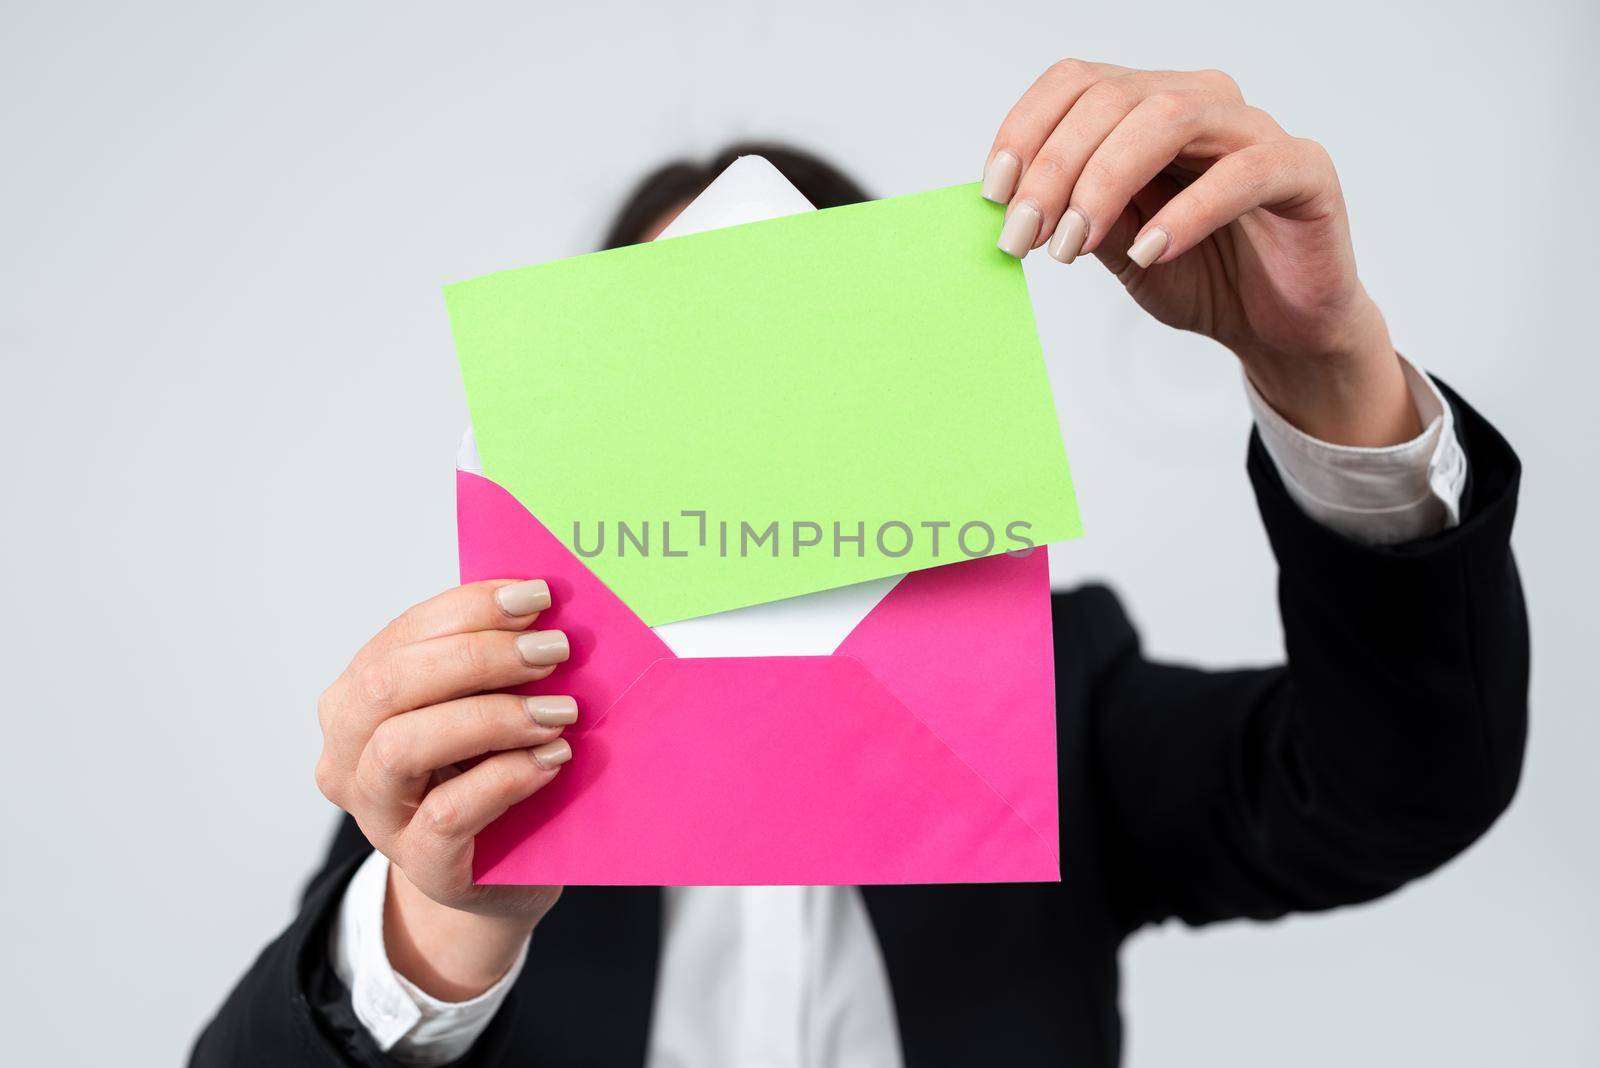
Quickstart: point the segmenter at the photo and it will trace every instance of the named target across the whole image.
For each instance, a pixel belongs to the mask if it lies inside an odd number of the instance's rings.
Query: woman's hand
[[[544,581],[483,581],[447,591],[404,612],[367,644],[318,702],[324,745],[316,769],[316,782],[327,797],[354,817],[364,833],[392,862],[384,924],[387,952],[394,967],[427,993],[448,1001],[466,1000],[486,990],[509,969],[534,925],[557,900],[561,888],[482,887],[472,884],[473,837],[495,818],[551,781],[572,753],[561,731],[578,717],[570,697],[526,697],[491,692],[548,677],[569,654],[566,636],[558,630],[529,630],[550,599]],[[464,771],[456,765],[482,757]]]
[[[1259,391],[1280,413],[1309,434],[1334,443],[1374,446],[1406,441],[1420,431],[1416,410],[1381,314],[1357,277],[1343,198],[1334,165],[1320,144],[1288,135],[1268,114],[1247,104],[1233,80],[1219,71],[1149,72],[1066,59],[1047,70],[1011,109],[995,139],[984,171],[983,196],[1009,205],[999,246],[1018,258],[1040,245],[1063,264],[1091,252],[1116,275],[1137,303],[1162,323],[1213,337],[1236,353]]]

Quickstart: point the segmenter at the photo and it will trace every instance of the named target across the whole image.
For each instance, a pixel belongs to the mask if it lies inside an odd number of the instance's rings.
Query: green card
[[[484,475],[507,489],[647,623],[655,625],[1077,536],[1080,523],[1021,265],[994,247],[1003,212],[968,185],[737,226],[502,272],[446,287],[445,295]]]

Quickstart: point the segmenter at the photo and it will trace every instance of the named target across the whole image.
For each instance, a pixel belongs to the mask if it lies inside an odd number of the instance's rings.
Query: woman
[[[560,672],[567,638],[536,623],[551,594],[540,580],[476,582],[416,605],[374,637],[320,700],[319,787],[349,814],[296,922],[257,961],[197,1043],[195,1064],[513,1064],[1116,1064],[1120,1051],[1117,952],[1124,937],[1146,923],[1268,917],[1372,899],[1440,865],[1482,834],[1509,801],[1518,779],[1525,728],[1528,653],[1525,615],[1509,542],[1520,468],[1512,451],[1477,413],[1396,355],[1381,314],[1358,280],[1336,172],[1319,145],[1290,137],[1220,72],[1147,72],[1068,60],[1048,69],[1005,117],[984,164],[982,195],[1009,205],[998,246],[1018,258],[1041,246],[1062,264],[1092,254],[1162,323],[1212,336],[1239,357],[1257,422],[1248,467],[1281,572],[1280,601],[1289,659],[1283,667],[1216,673],[1150,663],[1111,593],[1089,588],[1054,597],[1064,879],[1059,885],[839,888],[478,888],[469,879],[473,834],[584,756],[560,736],[584,711],[566,698],[521,699],[497,691]],[[621,214],[606,244],[649,240],[732,158],[672,167],[651,175]],[[855,185],[812,157],[756,146],[819,208],[863,199]]]

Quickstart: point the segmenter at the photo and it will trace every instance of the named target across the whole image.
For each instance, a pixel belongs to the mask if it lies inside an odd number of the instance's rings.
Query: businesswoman
[[[1380,310],[1359,281],[1335,166],[1318,144],[1289,135],[1220,72],[1152,72],[1067,60],[1046,70],[1006,116],[983,163],[983,195],[1008,205],[998,245],[1016,257],[1040,248],[1064,265],[1097,258],[1158,321],[1213,337],[1239,359],[1256,421],[1246,464],[1276,559],[1288,662],[1279,667],[1213,673],[1149,661],[1115,596],[1099,587],[1054,598],[1064,879],[1059,884],[845,888],[478,888],[469,879],[474,833],[585,755],[561,736],[586,711],[565,697],[517,698],[499,690],[561,673],[567,637],[538,625],[551,594],[541,581],[489,581],[447,591],[404,612],[362,648],[317,704],[325,741],[315,780],[348,815],[294,922],[258,958],[197,1042],[195,1065],[844,1065],[1115,1064],[1119,1060],[1118,950],[1144,924],[1270,917],[1373,899],[1444,863],[1481,835],[1512,798],[1525,732],[1528,650],[1524,606],[1509,545],[1520,466],[1502,437],[1458,396],[1395,354]],[[729,161],[658,171],[623,210],[609,244],[649,239]],[[848,180],[809,156],[763,151],[820,208],[863,198]]]

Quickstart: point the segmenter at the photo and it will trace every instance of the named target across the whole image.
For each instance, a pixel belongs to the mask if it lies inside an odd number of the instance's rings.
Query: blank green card
[[[484,474],[508,490],[650,625],[674,621],[1078,535],[1080,523],[1021,265],[994,247],[1003,212],[969,185],[766,221],[501,272],[447,287],[445,294]]]

